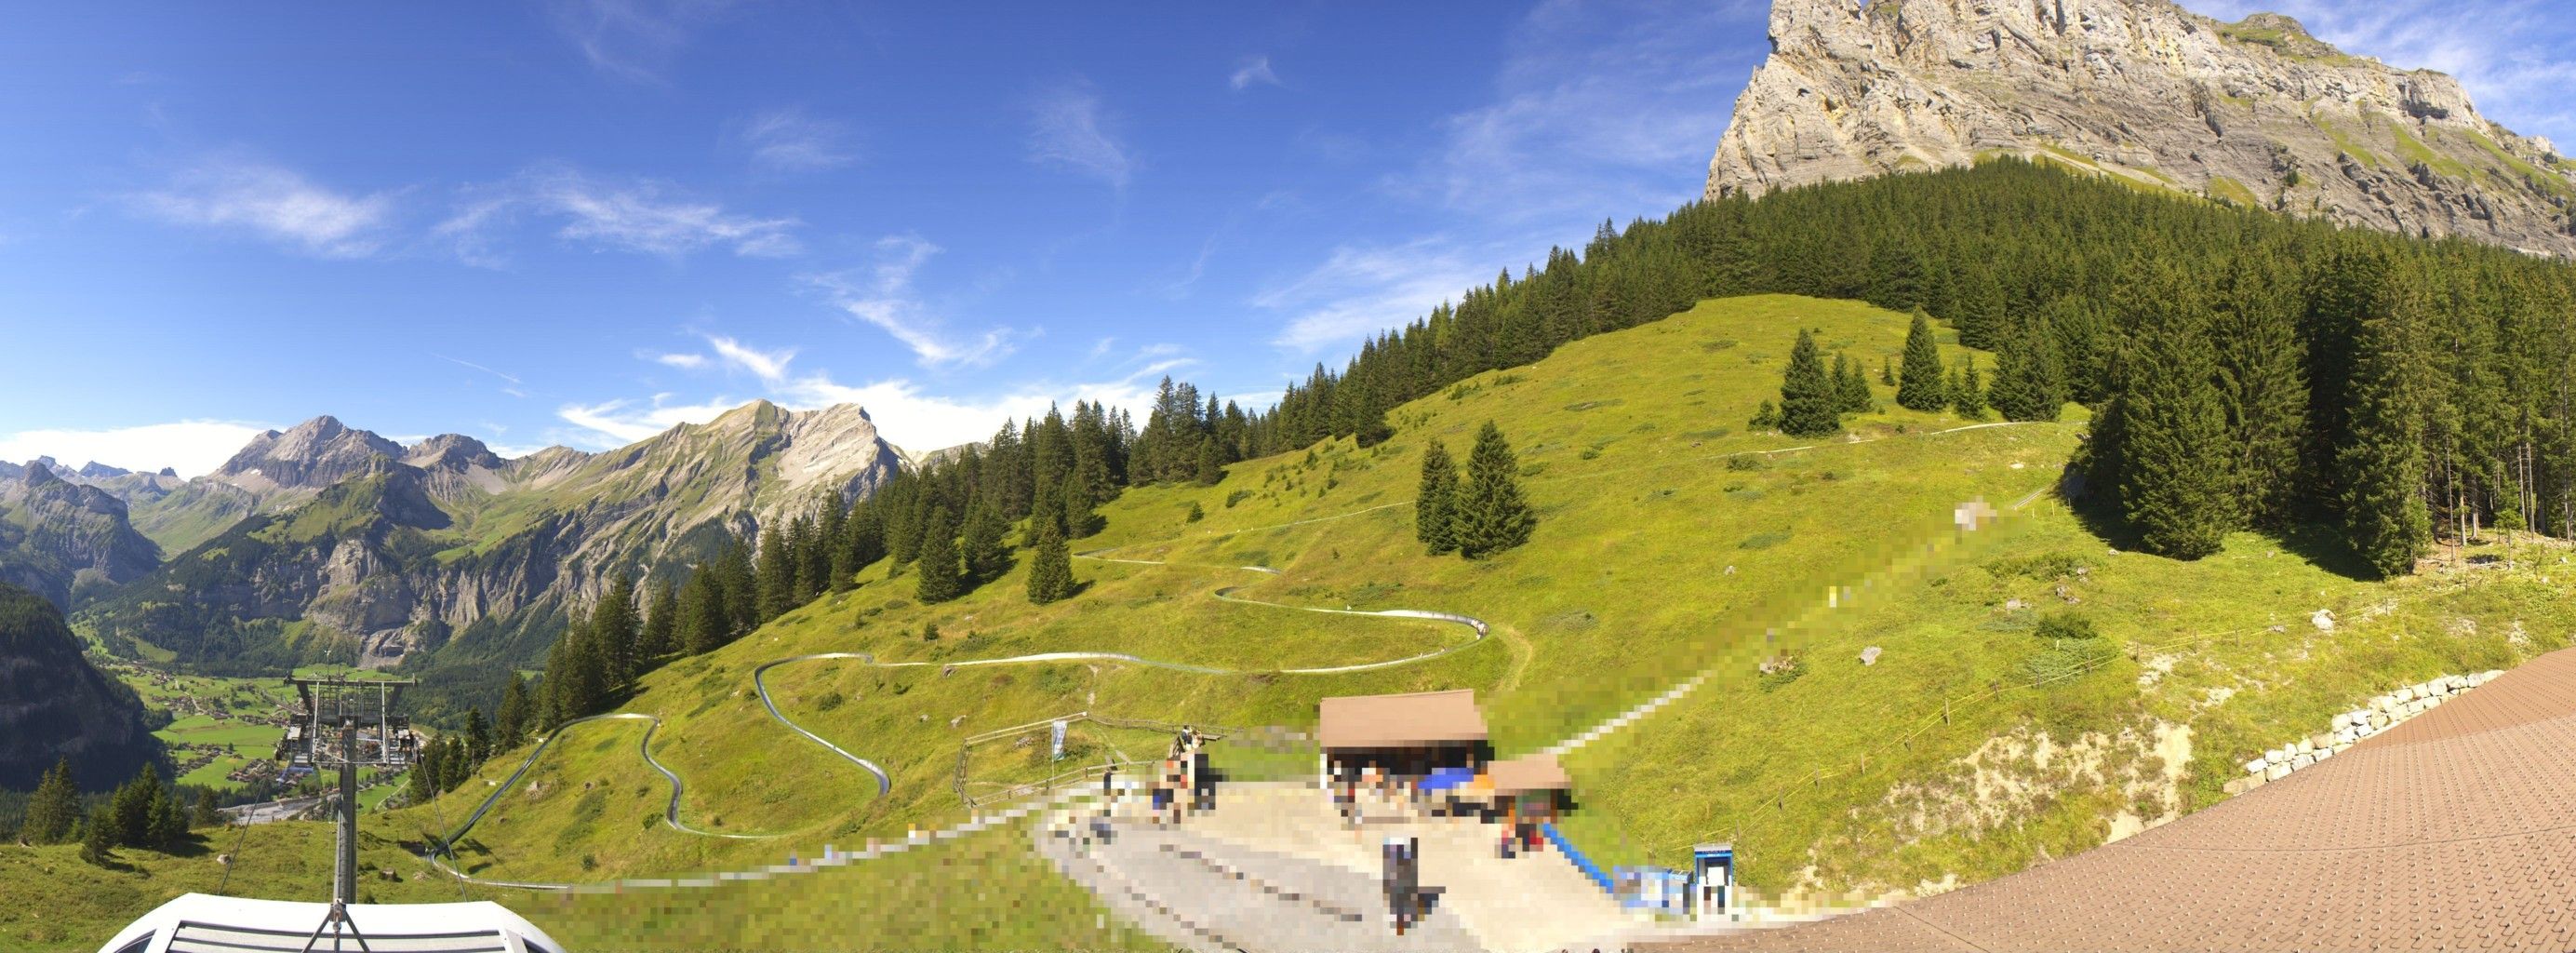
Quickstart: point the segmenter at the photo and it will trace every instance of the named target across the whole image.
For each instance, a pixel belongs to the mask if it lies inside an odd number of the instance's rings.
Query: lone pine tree
[[[2425,424],[2424,377],[2413,312],[2421,305],[2418,295],[2395,293],[2389,307],[2363,320],[2352,369],[2349,437],[2337,453],[2336,466],[2345,488],[2343,503],[2347,537],[2358,552],[2384,577],[2407,575],[2431,538],[2431,517],[2423,494],[2427,463],[2421,439]]]
[[[1053,524],[1040,522],[1033,527],[1035,539],[1026,583],[1029,602],[1041,605],[1059,601],[1071,595],[1073,586],[1067,543],[1061,531]]]
[[[771,620],[795,607],[795,564],[784,532],[774,523],[761,531],[755,583],[757,598],[757,616],[754,625]]]
[[[592,624],[600,648],[604,684],[614,686],[627,684],[639,670],[638,631],[640,627],[632,579],[620,572],[613,576],[606,591],[594,609]]]
[[[712,651],[730,641],[732,624],[723,590],[718,581],[718,573],[709,567],[696,572],[682,588],[679,602],[677,634],[682,650],[692,656]]]
[[[1011,565],[1009,550],[1003,539],[1007,528],[998,510],[985,500],[979,499],[969,505],[968,514],[963,532],[962,553],[966,579],[972,583],[986,582],[999,577],[1008,571]]]
[[[1488,420],[1480,430],[1468,464],[1468,478],[1458,499],[1455,518],[1457,548],[1465,557],[1479,558],[1520,545],[1528,540],[1536,524],[1536,515],[1523,497],[1518,482],[1516,458],[1498,427]]]
[[[123,838],[115,813],[106,805],[102,805],[90,812],[83,826],[80,857],[91,864],[105,866],[113,859],[114,849]]]
[[[1791,436],[1810,437],[1834,433],[1841,428],[1836,389],[1810,332],[1802,329],[1798,335],[1787,366],[1781,391],[1779,430]]]
[[[673,586],[666,580],[656,580],[651,587],[651,593],[647,601],[649,606],[638,639],[637,653],[640,659],[648,661],[662,658],[677,650],[679,646],[676,630],[677,614],[677,597]]]
[[[2236,519],[2224,454],[2225,419],[2215,384],[2216,357],[2191,303],[2175,304],[2170,296],[2157,294],[2123,359],[2112,410],[2116,414],[2121,502],[2147,551],[2175,558],[2196,559],[2215,553]]]
[[[2065,397],[2053,347],[2042,330],[2026,320],[2004,341],[1998,355],[1994,378],[1986,399],[2006,420],[2022,422],[2053,421],[2059,417]]]
[[[1453,461],[1442,442],[1433,438],[1425,450],[1415,510],[1417,539],[1426,544],[1430,553],[1436,555],[1453,551],[1458,548],[1455,511],[1458,494],[1458,479]]]
[[[497,711],[495,743],[499,750],[514,748],[524,737],[529,726],[529,698],[525,682],[518,672],[513,669],[506,685]]]
[[[1958,372],[1948,386],[1953,408],[1962,418],[1973,420],[1982,420],[1987,412],[1987,399],[1980,373],[1972,357],[1963,355],[1960,360]]]
[[[1837,411],[1841,413],[1868,413],[1875,409],[1874,399],[1858,362],[1848,360],[1844,355],[1838,354],[1835,363],[1835,374]]]
[[[1897,404],[1908,409],[1927,412],[1937,411],[1948,405],[1943,369],[1930,320],[1924,311],[1917,307],[1913,313],[1903,355],[1903,362],[1898,380]]]
[[[1954,305],[1953,322],[1959,333],[1959,342],[1962,346],[1980,349],[1991,349],[1994,345],[1994,337],[2001,331],[2006,320],[2005,292],[1992,269],[1981,264],[1969,266],[1966,280],[1958,290],[1958,298]]]
[[[2222,400],[2228,417],[2236,491],[2251,523],[2280,526],[2292,520],[2301,467],[2301,435],[2306,429],[2310,398],[2305,370],[2307,358],[2297,325],[2303,303],[2282,260],[2269,254],[2236,258],[2212,304],[2212,335],[2226,343],[2218,350]]]
[[[964,572],[953,521],[945,507],[936,507],[932,514],[917,557],[917,596],[924,604],[935,604],[953,600],[964,593]]]
[[[22,838],[33,844],[59,843],[69,839],[80,820],[80,799],[67,758],[62,759],[45,773],[29,800],[20,829]]]

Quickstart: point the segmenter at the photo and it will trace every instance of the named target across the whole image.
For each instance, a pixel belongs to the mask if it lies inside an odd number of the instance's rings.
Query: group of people
[[[1206,737],[1186,724],[1173,739],[1156,777],[1148,781],[1153,818],[1177,825],[1187,813],[1212,810],[1214,806],[1214,777],[1208,766],[1208,755],[1205,749]]]
[[[1187,814],[1215,809],[1215,774],[1210,769],[1206,735],[1189,726],[1183,726],[1173,739],[1164,758],[1154,765],[1153,771],[1144,781],[1150,818],[1158,822],[1177,825]],[[1103,766],[1101,808],[1094,814],[1090,826],[1091,840],[1106,844],[1113,836],[1111,822],[1122,796],[1117,764]]]
[[[1353,766],[1335,763],[1329,783],[1334,803],[1346,826],[1355,828],[1364,823],[1372,812],[1378,813],[1381,820],[1389,819],[1389,815],[1404,816],[1411,814],[1408,808],[1419,805],[1420,797],[1412,781],[1372,765]]]

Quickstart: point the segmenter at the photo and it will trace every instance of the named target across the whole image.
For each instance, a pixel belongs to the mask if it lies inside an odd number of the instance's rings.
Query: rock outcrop
[[[2542,254],[2576,258],[2576,166],[2544,139],[2519,136],[2481,116],[2455,78],[2436,72],[2400,70],[2317,41],[2289,17],[2263,13],[2231,25],[2189,12],[2165,0],[1872,0],[1775,0],[1769,22],[1772,52],[1742,93],[1710,167],[1707,196],[1757,195],[1785,187],[1968,164],[1992,156],[2013,155],[2118,177],[2137,185],[2417,236],[2456,236]]]
[[[403,458],[405,452],[399,445],[371,432],[351,429],[335,418],[327,415],[313,418],[283,432],[264,431],[212,473],[216,479],[259,493],[327,487],[369,467],[373,457]]]

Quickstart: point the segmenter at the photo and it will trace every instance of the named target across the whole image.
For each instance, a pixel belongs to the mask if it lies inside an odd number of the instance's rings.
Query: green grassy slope
[[[1554,744],[1705,671],[1699,690],[1568,758],[1583,807],[1569,829],[1604,858],[1678,863],[1694,840],[1742,836],[1747,880],[1769,890],[1880,890],[1987,877],[2102,841],[2121,812],[2148,819],[2207,803],[2249,753],[2323,728],[2326,715],[2381,689],[2438,672],[2486,669],[2564,643],[2569,621],[2539,563],[2381,585],[2336,573],[2345,557],[2308,539],[2239,534],[2221,556],[2189,564],[2129,553],[2046,493],[2081,438],[2081,422],[1958,429],[1967,421],[1892,409],[1854,418],[1853,433],[1809,446],[1741,423],[1775,388],[1795,327],[1871,366],[1902,347],[1904,317],[1853,303],[1770,296],[1711,302],[1657,324],[1573,343],[1537,365],[1484,375],[1393,412],[1394,438],[1370,449],[1341,442],[1234,466],[1219,486],[1135,489],[1104,510],[1108,528],[1083,548],[1168,566],[1077,561],[1086,592],[1059,606],[1028,606],[1016,572],[953,604],[915,605],[909,578],[871,567],[857,590],[800,608],[727,649],[655,672],[623,708],[662,717],[655,755],[688,780],[683,819],[709,829],[780,837],[731,841],[676,833],[656,822],[666,788],[635,756],[639,723],[581,725],[502,800],[467,845],[466,865],[486,877],[591,880],[773,862],[789,853],[963,819],[952,788],[960,741],[974,732],[1078,711],[1215,725],[1311,727],[1316,697],[1361,692],[1476,687],[1505,755]],[[1459,453],[1487,418],[1513,438],[1542,523],[1532,544],[1483,562],[1427,557],[1413,541],[1409,504],[1421,449],[1435,436]],[[845,660],[792,664],[770,676],[782,709],[816,732],[885,766],[896,782],[883,800],[866,774],[770,721],[750,688],[751,668],[787,655],[843,650],[927,663],[1081,649],[1240,668],[1249,674],[1199,675],[1113,662],[884,670]],[[1218,588],[1283,606],[1460,611],[1495,623],[1493,640],[1425,663],[1358,675],[1289,675],[1269,669],[1403,657],[1462,638],[1454,628],[1219,602]],[[2028,633],[2044,609],[2080,611],[2119,649],[2111,665],[2060,684],[2019,688],[2042,645]],[[390,820],[423,831],[464,815],[509,766],[496,760],[483,782]],[[1766,692],[1755,666],[1783,649],[1805,653],[1808,675]],[[1955,528],[1954,508],[1980,498],[2003,515],[1972,534]],[[2322,606],[2351,621],[2330,638],[2303,625]],[[977,771],[1041,773],[1050,766],[979,757]],[[1944,698],[1964,699],[1945,729],[1931,731]],[[1869,644],[1886,651],[1874,667],[1853,660]]]
[[[292,822],[253,827],[245,838],[240,828],[200,830],[203,842],[178,854],[122,848],[115,852],[115,867],[106,870],[80,861],[77,845],[0,846],[0,948],[31,951],[92,951],[131,920],[167,900],[188,892],[215,893],[220,884],[228,895],[316,901],[329,899],[332,835],[326,823]],[[461,894],[454,881],[436,878],[425,865],[371,830],[361,837],[362,897],[374,902],[434,902],[502,898],[479,887]],[[229,883],[216,855],[230,853],[237,857]],[[372,871],[394,870],[401,879],[388,881]]]
[[[388,904],[500,900],[573,950],[670,949],[1160,949],[1161,945],[1116,921],[1081,888],[1057,875],[1024,846],[1024,828],[996,828],[942,846],[775,880],[608,895],[546,895],[460,884],[428,868],[370,819],[362,829],[361,899]],[[330,827],[317,822],[284,822],[250,829],[203,829],[198,846],[176,853],[120,849],[111,870],[78,860],[76,845],[0,846],[0,949],[37,953],[91,951],[128,922],[166,900],[191,892],[310,901],[327,900],[332,861]],[[215,857],[228,852],[237,856],[229,882]]]
[[[1220,486],[1134,490],[1105,510],[1109,529],[1084,546],[1166,566],[1080,561],[1086,593],[1057,607],[1028,606],[1015,573],[958,602],[930,609],[912,603],[909,580],[869,569],[859,590],[802,608],[725,650],[654,673],[627,708],[664,718],[656,755],[689,780],[683,816],[709,830],[797,834],[788,843],[946,823],[963,813],[951,790],[958,740],[971,732],[1084,710],[1137,718],[1244,726],[1312,724],[1314,699],[1333,694],[1475,686],[1486,694],[1499,745],[1511,752],[1555,742],[1723,659],[1757,655],[1767,629],[1794,627],[1828,585],[1856,581],[1911,546],[1947,535],[1951,504],[1982,496],[2002,505],[2049,485],[2074,436],[2069,424],[1930,434],[1966,422],[1896,409],[1855,420],[1860,441],[1756,458],[1803,442],[1745,429],[1740,420],[1775,386],[1793,328],[1805,323],[1870,366],[1901,348],[1905,318],[1856,304],[1771,296],[1716,303],[1646,328],[1578,343],[1533,367],[1484,376],[1396,412],[1397,438],[1366,450],[1343,443],[1237,466]],[[780,842],[716,843],[643,823],[665,796],[658,779],[637,770],[633,724],[585,725],[532,773],[539,793],[508,795],[479,832],[468,860],[514,878],[647,872],[777,852]],[[749,670],[762,661],[811,651],[868,651],[892,659],[935,661],[1075,650],[1109,651],[1252,671],[1399,658],[1464,638],[1455,626],[1303,613],[1211,599],[1224,586],[1243,598],[1299,606],[1459,610],[1497,623],[1492,642],[1414,666],[1353,675],[1192,675],[1117,663],[890,670],[828,660],[777,669],[770,684],[790,717],[886,766],[897,778],[891,798],[869,801],[866,775],[770,722],[749,689]],[[1533,545],[1484,563],[1423,556],[1411,539],[1409,499],[1425,437],[1442,436],[1458,449],[1490,417],[1518,442],[1531,495],[1546,516]],[[555,846],[576,839],[594,859],[587,871]],[[845,701],[828,712],[812,702],[834,692]],[[470,809],[469,798],[448,797],[450,817]],[[942,639],[922,641],[923,624],[936,623]]]

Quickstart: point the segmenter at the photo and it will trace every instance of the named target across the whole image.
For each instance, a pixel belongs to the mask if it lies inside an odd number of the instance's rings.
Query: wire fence
[[[961,741],[952,787],[960,802],[973,811],[995,802],[1020,800],[1033,795],[1052,793],[1068,785],[1099,776],[1104,770],[1142,765],[1159,764],[1159,760],[1118,756],[1099,762],[1086,764],[1044,779],[1022,782],[980,781],[971,777],[971,758],[976,747],[1000,740],[1022,738],[1039,731],[1052,732],[1056,724],[1072,725],[1086,722],[1112,728],[1164,732],[1177,736],[1185,727],[1204,740],[1216,741],[1241,732],[1234,728],[1197,726],[1095,714],[1085,711],[983,732]]]

